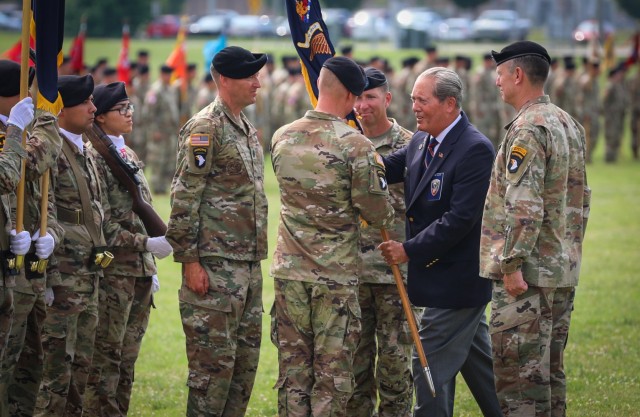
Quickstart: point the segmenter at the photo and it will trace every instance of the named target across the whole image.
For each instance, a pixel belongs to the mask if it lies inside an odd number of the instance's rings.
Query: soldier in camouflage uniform
[[[164,236],[150,238],[141,219],[132,209],[133,200],[126,187],[116,178],[104,159],[90,142],[87,146],[87,152],[95,158],[98,172],[103,181],[104,191],[108,198],[111,217],[105,235],[115,259],[104,271],[104,278],[100,281],[99,298],[99,327],[96,334],[95,347],[85,399],[85,413],[91,416],[127,416],[133,380],[134,367],[148,323],[152,301],[152,282],[157,279],[157,270],[152,254],[162,258],[170,254],[171,248]],[[118,82],[94,88],[95,123],[115,146],[124,161],[138,167],[140,163],[135,152],[125,144],[123,135],[131,132],[133,124],[133,111],[123,83]],[[141,168],[134,174],[140,184],[141,197],[150,204],[152,195]]]
[[[570,115],[550,102],[543,90],[550,59],[546,50],[536,43],[523,41],[506,46],[500,53],[493,52],[497,65],[497,84],[504,100],[517,110],[517,117],[509,126],[495,162],[483,217],[480,253],[480,274],[494,281],[490,324],[493,346],[493,358],[497,393],[505,416],[566,416],[566,385],[563,358],[580,270],[582,243],[589,211],[590,193],[586,180],[584,130]]]
[[[147,128],[147,165],[151,172],[151,188],[154,194],[165,194],[170,185],[176,165],[176,134],[179,129],[179,114],[177,94],[175,88],[170,85],[171,74],[173,69],[163,64],[161,68],[160,78],[152,84],[145,97],[143,111],[144,124]]]
[[[564,64],[564,70],[556,79],[552,87],[553,101],[555,104],[573,117],[578,117],[577,101],[576,99],[579,88],[578,81],[576,75],[576,65],[572,57],[565,57]]]
[[[106,265],[107,252],[102,228],[108,214],[108,204],[102,193],[94,158],[85,150],[83,134],[93,123],[95,108],[92,102],[93,80],[90,75],[82,76],[63,76],[58,79],[58,89],[65,105],[58,118],[62,140],[62,148],[51,174],[51,182],[55,198],[55,207],[59,224],[64,230],[64,241],[56,249],[47,269],[47,288],[45,294],[47,309],[43,329],[44,365],[42,382],[37,399],[34,416],[82,416],[83,396],[93,353],[94,338],[98,321],[98,285],[102,275],[101,264]]]
[[[361,338],[354,354],[354,374],[356,386],[348,405],[348,416],[373,416],[376,408],[378,417],[410,416],[413,391],[411,368],[412,339],[392,272],[376,249],[381,240],[380,231],[374,228],[362,228],[359,243],[359,289],[358,296],[362,317],[362,327]],[[386,155],[407,145],[413,134],[402,127],[393,119],[387,118],[386,110],[392,98],[386,76],[379,70],[369,67],[364,69],[369,83],[362,95],[356,99],[355,107],[365,134],[371,141],[379,154]],[[389,197],[395,212],[394,227],[388,231],[391,239],[404,240],[405,215],[404,192],[401,183],[389,187]],[[406,264],[400,269],[406,278]]]
[[[271,340],[278,348],[279,374],[277,382],[279,416],[347,416],[347,403],[354,390],[353,357],[360,332],[360,310],[358,302],[358,215],[375,228],[391,226],[394,213],[389,201],[384,166],[370,141],[342,121],[352,109],[357,96],[362,94],[366,81],[363,71],[354,61],[345,57],[333,57],[325,62],[318,79],[319,96],[315,111],[308,111],[305,117],[277,130],[272,141],[272,160],[280,191],[282,205],[277,247],[273,259],[271,274],[274,278],[275,298],[272,314]]]
[[[406,93],[407,89],[406,85],[408,79],[412,73],[413,67],[419,59],[416,57],[409,57],[402,61],[402,68],[393,78],[389,78],[390,84],[390,89],[393,99],[389,106],[387,113],[390,117],[394,117],[399,125],[411,130],[415,130],[415,118],[411,108],[411,103],[410,94]]]
[[[46,260],[53,251],[55,243],[61,241],[63,232],[57,224],[54,213],[49,211],[46,235],[40,238],[40,205],[41,195],[39,179],[42,174],[55,164],[61,144],[55,117],[47,111],[36,109],[36,119],[27,142],[26,174],[24,208],[24,229],[36,239],[35,253],[27,255],[24,268],[15,277],[17,286],[13,289],[14,305],[14,315],[11,331],[9,335],[6,354],[1,363],[0,376],[0,416],[32,416],[42,374],[42,359],[41,326],[45,316],[44,292],[46,280],[42,274],[36,275],[29,273],[29,279],[24,273],[30,269],[31,256]],[[8,64],[2,63],[0,73],[0,77],[14,87],[13,97],[0,98],[3,103],[6,99],[17,103],[20,66],[14,63]],[[3,112],[0,116],[0,130],[6,132],[6,117]],[[11,197],[11,208],[15,210],[16,200]],[[53,202],[53,196],[49,193],[49,200]]]
[[[625,82],[625,72],[624,65],[619,65],[609,71],[607,84],[603,93],[602,106],[606,113],[604,118],[605,154],[605,162],[609,163],[613,163],[617,161],[618,156],[624,130],[624,123],[627,110],[629,108],[628,97]]]
[[[630,102],[631,106],[630,111],[631,135],[631,146],[633,158],[637,160],[640,156],[639,154],[640,140],[640,62],[637,66],[635,76],[630,82],[630,86],[629,90],[630,96]]]
[[[153,120],[146,120],[142,115],[146,113],[144,109],[144,101],[147,93],[150,87],[149,80],[149,68],[146,64],[142,65],[138,64],[138,75],[133,79],[131,88],[133,91],[129,95],[132,104],[140,116],[134,118],[134,126],[132,131],[127,137],[129,145],[138,156],[139,160],[144,164],[147,160],[146,153],[147,149],[147,124]]]
[[[498,148],[502,138],[501,128],[502,128],[501,120],[498,116],[500,107],[502,107],[499,92],[495,85],[495,63],[490,53],[483,56],[483,65],[473,78],[471,86],[473,99],[471,105],[472,120],[477,129],[488,137],[496,149]]]
[[[593,151],[596,147],[600,131],[600,121],[601,105],[599,81],[600,75],[600,67],[599,62],[587,62],[587,71],[582,75],[578,81],[578,85],[577,106],[579,110],[579,119],[585,130],[587,153],[586,162],[591,162]]]
[[[285,123],[288,123],[299,118],[303,117],[307,110],[312,108],[306,88],[306,84],[300,68],[297,68],[293,74],[288,90],[285,95],[285,99],[283,112]]]
[[[260,261],[267,256],[267,202],[264,190],[264,156],[255,129],[242,112],[243,108],[255,102],[256,92],[261,85],[256,74],[266,61],[264,54],[254,54],[240,47],[230,46],[217,53],[211,65],[212,75],[218,87],[218,97],[189,121],[180,132],[178,165],[171,191],[171,214],[166,236],[174,250],[174,260],[183,264],[183,279],[179,293],[181,317],[186,338],[187,357],[189,362],[187,416],[244,416],[250,398],[257,370],[261,339],[262,315],[262,278]]]

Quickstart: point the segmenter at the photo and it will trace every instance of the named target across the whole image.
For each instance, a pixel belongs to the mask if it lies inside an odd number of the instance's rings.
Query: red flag
[[[75,74],[79,74],[83,72],[84,68],[84,47],[86,28],[86,24],[83,19],[81,23],[80,29],[78,34],[74,40],[71,46],[69,54],[70,58],[70,65],[72,70]]]
[[[130,74],[129,47],[129,41],[130,37],[129,30],[129,24],[124,24],[122,32],[122,46],[117,66],[118,79],[128,85],[131,83]]]
[[[22,48],[21,44],[21,40],[18,40],[14,45],[2,53],[1,56],[2,58],[10,60],[19,63],[21,62],[21,52]],[[30,47],[34,49],[34,41],[33,37],[30,37]],[[34,67],[34,63],[29,59],[30,66]]]
[[[632,49],[630,55],[626,61],[624,65],[628,68],[630,67],[638,61],[640,57],[640,30],[633,35],[632,40],[633,44]]]
[[[186,81],[187,67],[187,63],[185,45],[187,17],[183,17],[180,29],[177,35],[175,47],[166,61],[165,64],[173,68],[172,81],[179,79],[181,80],[181,94],[185,94],[187,85]]]

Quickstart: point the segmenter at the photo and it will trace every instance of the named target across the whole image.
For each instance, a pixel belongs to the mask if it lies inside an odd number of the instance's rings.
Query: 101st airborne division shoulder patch
[[[513,146],[511,149],[510,156],[508,164],[508,171],[513,174],[517,173],[520,168],[524,165],[523,163],[528,151],[524,148],[517,146]]]

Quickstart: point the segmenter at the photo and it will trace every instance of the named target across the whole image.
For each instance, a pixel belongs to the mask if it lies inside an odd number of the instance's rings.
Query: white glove
[[[33,120],[34,116],[34,109],[33,102],[31,97],[26,97],[20,101],[11,109],[7,123],[14,125],[22,130]]]
[[[155,293],[160,290],[160,283],[157,275],[155,273],[152,277],[152,294]]]
[[[49,287],[47,288],[46,288],[44,296],[46,306],[52,306],[55,297],[54,296],[53,288]]]
[[[45,236],[40,236],[40,230],[38,229],[33,235],[31,239],[35,242],[35,250],[36,256],[40,259],[48,259],[53,252],[55,247],[55,242],[53,237],[47,232]]]
[[[11,234],[10,243],[10,249],[13,254],[18,255],[24,255],[28,252],[31,245],[31,235],[26,231],[22,231],[16,234],[16,230],[14,229],[9,233]]]
[[[146,244],[146,250],[152,253],[156,258],[160,259],[164,258],[172,253],[172,248],[164,236],[160,236],[158,237],[149,237]]]

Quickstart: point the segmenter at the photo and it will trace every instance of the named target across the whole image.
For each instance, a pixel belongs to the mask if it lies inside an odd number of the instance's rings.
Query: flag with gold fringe
[[[64,0],[33,0],[32,5],[33,20],[31,28],[31,35],[35,38],[36,72],[38,83],[38,94],[37,107],[57,115],[63,107],[63,103],[57,89],[58,67],[62,62],[63,56],[62,52],[64,23]]]

